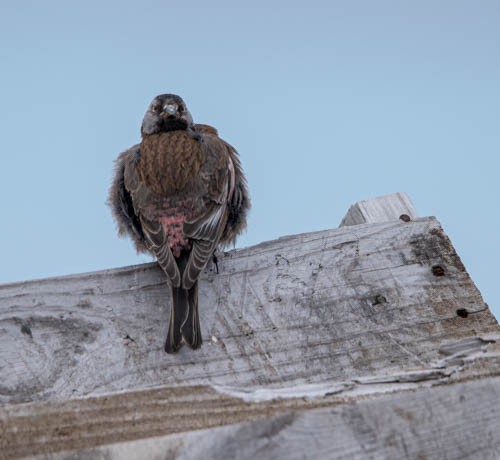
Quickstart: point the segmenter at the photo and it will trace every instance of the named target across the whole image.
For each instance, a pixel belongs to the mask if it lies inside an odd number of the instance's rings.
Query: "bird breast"
[[[140,149],[140,156],[137,166],[138,173],[141,181],[155,194],[166,197],[188,191],[194,191],[197,187],[197,179],[203,163],[203,154],[200,142],[192,138],[188,132],[181,130],[149,135],[144,136]]]

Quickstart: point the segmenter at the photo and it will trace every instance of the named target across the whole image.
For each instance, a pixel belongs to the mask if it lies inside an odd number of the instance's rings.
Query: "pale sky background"
[[[0,176],[1,216],[0,237],[0,283],[75,273],[139,263],[151,259],[137,256],[128,240],[118,240],[106,201],[115,156],[139,140],[139,126],[147,106],[156,93],[175,92],[184,97],[196,121],[212,124],[239,150],[249,181],[253,204],[248,230],[237,246],[248,246],[284,235],[336,227],[351,203],[398,191],[407,191],[421,216],[437,216],[493,312],[500,318],[499,274],[500,196],[500,1],[401,1],[251,1],[244,7],[233,1],[52,1],[0,0],[0,130],[2,145]]]

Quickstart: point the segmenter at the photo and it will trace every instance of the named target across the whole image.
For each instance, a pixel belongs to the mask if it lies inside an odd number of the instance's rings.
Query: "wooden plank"
[[[377,459],[498,459],[500,455],[500,377],[496,377],[387,396],[314,410],[297,410],[262,420],[197,431],[110,445],[78,451],[40,455],[35,458],[47,460],[59,460],[73,458],[85,458],[115,460],[126,458],[130,460],[149,459],[198,459],[215,458],[240,460],[251,459],[290,459],[317,458],[340,459],[364,458]]]
[[[497,342],[487,345],[476,340],[474,344],[468,343],[456,344],[451,348],[460,349],[461,370],[453,372],[443,367],[436,368],[431,372],[417,371],[337,382],[333,381],[317,384],[295,385],[291,387],[283,386],[279,388],[244,388],[193,386],[168,387],[72,400],[9,405],[0,409],[0,459],[11,459],[23,456],[108,445],[112,443],[216,427],[246,421],[259,420],[292,411],[301,411],[316,408],[351,404],[357,400],[364,400],[388,393],[392,395],[406,391],[443,385],[479,377],[500,376],[500,347]]]
[[[203,275],[200,294],[202,326],[206,341],[201,351],[184,350],[172,357],[162,353],[167,314],[165,278],[155,264],[0,286],[0,459],[40,454],[39,458],[264,458],[303,458],[305,451],[314,457],[425,458],[466,456],[479,449],[485,456],[498,454],[498,444],[490,440],[498,427],[483,412],[488,408],[498,422],[498,406],[488,407],[491,398],[498,400],[500,365],[500,330],[438,222],[432,218],[370,224],[288,237],[222,255],[220,275],[209,271]],[[470,392],[475,396],[470,401],[463,398]]]
[[[298,398],[257,403],[251,403],[204,386],[153,389],[78,400],[14,405],[0,410],[0,459],[11,459],[29,455],[55,452],[63,450],[83,448],[120,441],[195,430],[268,417],[275,414],[303,408],[322,407],[332,404],[333,396],[311,400]]]
[[[392,376],[381,376],[342,382],[301,385],[279,388],[237,389],[225,387],[212,388],[207,386],[169,387],[73,400],[10,405],[0,409],[0,459],[55,452],[73,449],[84,449],[117,442],[209,428],[245,421],[267,418],[276,415],[322,407],[343,405],[389,393],[393,395],[410,390],[454,383],[456,375],[467,382],[472,378],[500,376],[500,346],[495,343],[489,351],[476,358],[472,355],[479,350],[476,343],[473,348],[463,349],[462,358],[469,357],[462,365],[464,370],[451,374],[445,370],[435,369],[433,373],[424,374],[414,371]]]
[[[416,219],[418,215],[410,199],[406,193],[400,192],[388,195],[358,202],[351,206],[341,222],[340,227],[346,226],[357,225],[367,223],[377,223],[398,220],[402,220],[406,222]]]
[[[297,384],[350,381],[382,375],[397,375],[410,370],[435,371],[436,362],[446,357],[440,350],[446,343],[470,338],[499,332],[498,326],[438,222],[433,217],[406,222],[399,221],[350,227],[287,237],[246,249],[232,251],[220,257],[221,274],[205,273],[200,286],[201,321],[205,342],[200,351],[183,350],[174,357],[162,352],[167,322],[167,287],[164,276],[154,264],[0,286],[0,403],[7,404],[34,401],[51,401],[166,385],[214,385],[244,388],[251,386],[293,386]]]

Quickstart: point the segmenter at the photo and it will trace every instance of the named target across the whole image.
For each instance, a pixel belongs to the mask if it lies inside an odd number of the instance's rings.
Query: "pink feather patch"
[[[171,216],[161,217],[161,222],[168,235],[168,242],[169,246],[175,258],[179,257],[182,250],[185,249],[190,249],[191,246],[189,241],[185,237],[183,230],[183,225],[186,217],[182,214],[176,214]]]

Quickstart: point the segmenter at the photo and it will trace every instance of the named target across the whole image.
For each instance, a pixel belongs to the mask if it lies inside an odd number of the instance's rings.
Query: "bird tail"
[[[171,287],[170,304],[170,315],[169,324],[165,346],[165,351],[168,353],[176,353],[182,346],[182,340],[181,327],[186,319],[189,308],[188,297],[188,291],[180,287]]]
[[[202,338],[200,326],[198,307],[198,280],[190,289],[185,289],[181,287],[171,287],[171,304],[169,325],[165,347],[166,353],[175,353],[182,347],[183,341],[192,349],[196,349],[200,347],[202,343]]]
[[[196,349],[200,347],[202,343],[202,339],[199,316],[198,301],[198,281],[195,281],[194,285],[189,290],[182,289],[186,293],[188,304],[187,316],[181,326],[181,333],[185,343],[192,349]]]

